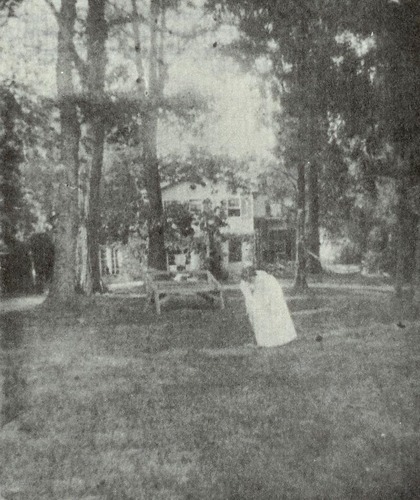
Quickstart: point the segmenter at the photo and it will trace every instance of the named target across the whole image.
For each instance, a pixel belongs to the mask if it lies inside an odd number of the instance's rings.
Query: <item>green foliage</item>
[[[284,171],[291,167],[314,162],[323,166],[320,177],[322,225],[332,234],[350,237],[357,248],[357,259],[367,251],[367,238],[373,227],[380,227],[390,234],[395,223],[395,198],[380,198],[378,184],[382,177],[408,175],[414,184],[418,184],[420,149],[420,9],[419,1],[384,2],[380,0],[302,1],[287,0],[281,3],[271,0],[241,2],[237,0],[210,1],[206,4],[219,15],[232,14],[241,32],[241,38],[235,47],[240,56],[254,60],[261,55],[272,61],[273,95],[280,100],[278,157]],[[271,178],[280,186],[282,176],[277,174]],[[283,175],[283,180],[293,175]]]
[[[4,11],[6,13],[7,17],[15,17],[15,11],[17,7],[21,4],[23,0],[0,0],[0,11]]]
[[[226,226],[226,215],[222,207],[211,207],[211,203],[208,199],[208,209],[193,213],[189,210],[188,205],[175,202],[168,205],[165,209],[165,239],[169,242],[171,248],[182,248],[187,241],[190,246],[193,242],[192,239],[201,233],[203,235],[216,235],[221,237],[220,229]]]
[[[17,118],[21,111],[20,107],[14,96],[10,85],[2,85],[0,88],[0,112],[1,126],[0,149],[0,193],[1,231],[4,241],[8,245],[13,244],[16,238],[21,217],[20,213],[23,206],[23,197],[22,193],[19,166],[23,159],[22,143],[16,131],[15,125]]]
[[[115,242],[127,243],[129,238],[130,234],[139,234],[144,235],[145,227],[147,219],[147,207],[143,201],[137,179],[133,175],[126,165],[125,168],[118,168],[109,173],[104,179],[101,198],[102,202],[100,241],[102,244]]]
[[[188,209],[188,206],[178,203],[173,203],[166,207],[165,208],[165,244],[167,249],[175,253],[180,253],[187,248],[191,249],[193,241],[194,231],[193,225],[194,217]]]
[[[225,155],[214,155],[201,148],[192,148],[189,155],[185,158],[171,156],[162,159],[161,164],[161,170],[162,182],[177,183],[185,181],[200,183],[207,181],[214,182],[226,182],[229,188],[235,191],[240,188],[246,190],[250,190],[249,173],[249,161],[235,159]]]
[[[30,88],[12,81],[4,81],[2,85],[3,105],[3,123],[7,109],[13,109],[13,130],[14,136],[13,142],[19,165],[14,169],[15,183],[15,188],[19,187],[19,193],[15,193],[16,212],[15,229],[20,238],[27,238],[34,230],[37,225],[42,227],[53,213],[56,190],[59,174],[59,138],[57,120],[57,111],[52,101],[35,95]],[[7,99],[13,99],[14,103],[6,103]],[[5,128],[3,139],[7,136]],[[8,93],[10,98],[4,98]]]
[[[361,54],[347,42],[340,45],[343,60],[338,69],[341,75],[341,86],[348,97],[339,108],[345,122],[343,132],[346,137],[357,137],[361,146],[358,151],[359,162],[367,165],[370,174],[375,176],[388,175],[396,177],[416,172],[419,157],[420,117],[420,28],[417,20],[420,14],[420,4],[415,0],[407,0],[400,2],[379,2],[379,0],[372,0],[353,6],[356,13],[359,6],[364,15],[347,15],[347,29],[359,36],[359,42],[364,40],[365,48]]]
[[[226,215],[222,207],[211,207],[211,203],[209,199],[207,205],[204,210],[194,213],[190,212],[187,205],[178,203],[171,204],[165,208],[165,241],[167,249],[172,253],[178,253],[195,251],[200,254],[205,269],[209,269],[216,278],[220,279],[224,279],[226,274],[222,267],[222,257],[221,244],[225,237],[221,232],[221,228],[226,227]]]

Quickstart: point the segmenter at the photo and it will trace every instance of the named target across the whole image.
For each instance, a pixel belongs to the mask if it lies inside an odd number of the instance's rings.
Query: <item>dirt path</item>
[[[20,311],[30,309],[42,303],[45,299],[47,295],[35,295],[31,296],[20,297],[8,298],[0,298],[0,314],[5,312],[16,311]]]
[[[0,295],[0,314],[5,312],[14,311],[21,311],[30,309],[42,303],[45,299],[47,295],[31,295],[31,296],[8,298],[2,298]],[[386,285],[375,286],[371,285],[345,284],[327,283],[316,283],[310,284],[310,288],[317,289],[332,289],[346,291],[353,291],[357,293],[371,292],[388,293],[393,292],[393,287]],[[119,295],[140,297],[144,297],[145,293],[130,293],[130,288],[137,287],[143,282],[133,282],[131,283],[124,283],[110,286],[111,292],[111,296],[113,291]],[[223,286],[223,290],[239,290],[239,284],[229,284]],[[291,287],[294,281],[290,280],[279,280],[282,286],[286,289]]]
[[[349,290],[360,292],[366,291],[369,292],[379,292],[386,293],[393,292],[394,288],[389,285],[366,285],[347,283],[339,284],[338,283],[326,283],[310,283],[308,287],[316,289],[319,288],[326,289]]]

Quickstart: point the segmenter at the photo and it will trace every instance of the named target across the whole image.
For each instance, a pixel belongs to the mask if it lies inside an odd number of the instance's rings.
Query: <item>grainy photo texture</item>
[[[0,0],[0,500],[213,500],[420,499],[419,461],[420,267],[420,2],[416,0]]]

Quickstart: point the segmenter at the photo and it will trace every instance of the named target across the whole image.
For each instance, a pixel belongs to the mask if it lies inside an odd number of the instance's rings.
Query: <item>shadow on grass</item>
[[[26,380],[23,372],[23,368],[25,357],[25,353],[23,343],[24,337],[23,320],[21,314],[10,312],[0,316],[0,358],[1,362],[2,394],[2,402],[0,410],[0,427],[4,426],[18,417],[25,410],[26,396]]]

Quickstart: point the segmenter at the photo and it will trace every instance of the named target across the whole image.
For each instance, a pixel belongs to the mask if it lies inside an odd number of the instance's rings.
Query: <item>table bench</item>
[[[183,271],[179,272],[159,271],[148,271],[146,279],[147,298],[145,308],[146,310],[150,304],[154,302],[157,314],[160,315],[161,309],[162,298],[169,298],[170,295],[179,295],[183,296],[194,295],[198,295],[214,303],[217,299],[222,310],[225,306],[222,287],[210,271],[197,271],[189,272]]]

